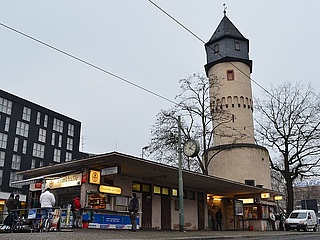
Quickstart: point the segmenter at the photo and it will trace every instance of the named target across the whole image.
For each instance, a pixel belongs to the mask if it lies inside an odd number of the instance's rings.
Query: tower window
[[[214,53],[218,53],[219,51],[219,44],[215,44],[213,47]]]
[[[234,79],[234,71],[232,70],[227,70],[227,80],[229,81],[233,81]]]
[[[235,42],[235,50],[240,51],[240,43],[239,42]]]
[[[246,185],[255,186],[255,181],[250,179],[251,180],[247,179],[249,180],[245,180],[245,183]]]

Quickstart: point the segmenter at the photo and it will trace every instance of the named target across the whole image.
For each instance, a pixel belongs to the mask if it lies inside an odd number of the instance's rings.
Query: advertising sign
[[[99,191],[103,193],[117,194],[121,194],[121,188],[117,187],[110,186],[100,185],[99,187]]]
[[[243,216],[243,202],[239,200],[235,200],[235,215],[238,216]]]
[[[110,167],[102,169],[101,170],[101,176],[116,174],[118,173],[118,166],[114,166],[116,167]]]
[[[77,186],[81,185],[82,172],[77,174],[71,174],[60,178],[54,179],[45,180],[45,185],[46,187],[50,187],[51,189],[62,188],[66,187]]]
[[[92,170],[90,170],[89,183],[94,184],[100,184],[100,171]]]

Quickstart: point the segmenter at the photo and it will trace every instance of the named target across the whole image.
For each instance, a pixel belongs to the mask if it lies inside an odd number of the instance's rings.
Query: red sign
[[[81,183],[86,183],[88,175],[89,174],[83,174],[82,176]]]
[[[38,182],[36,183],[35,184],[35,188],[37,188],[41,189],[42,187],[42,182]]]

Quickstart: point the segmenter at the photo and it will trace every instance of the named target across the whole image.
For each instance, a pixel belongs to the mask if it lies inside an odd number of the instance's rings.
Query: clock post
[[[183,188],[182,166],[182,156],[181,137],[181,120],[179,115],[178,117],[178,154],[179,172],[179,213],[179,232],[183,232],[184,230],[184,215]]]

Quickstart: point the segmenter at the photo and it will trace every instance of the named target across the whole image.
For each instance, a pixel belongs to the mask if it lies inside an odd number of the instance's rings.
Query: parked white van
[[[301,229],[305,231],[309,230],[307,229],[312,229],[313,231],[317,231],[317,227],[318,221],[317,217],[314,211],[312,210],[293,210],[285,222],[285,228],[287,232],[291,229],[297,229],[298,231]]]

